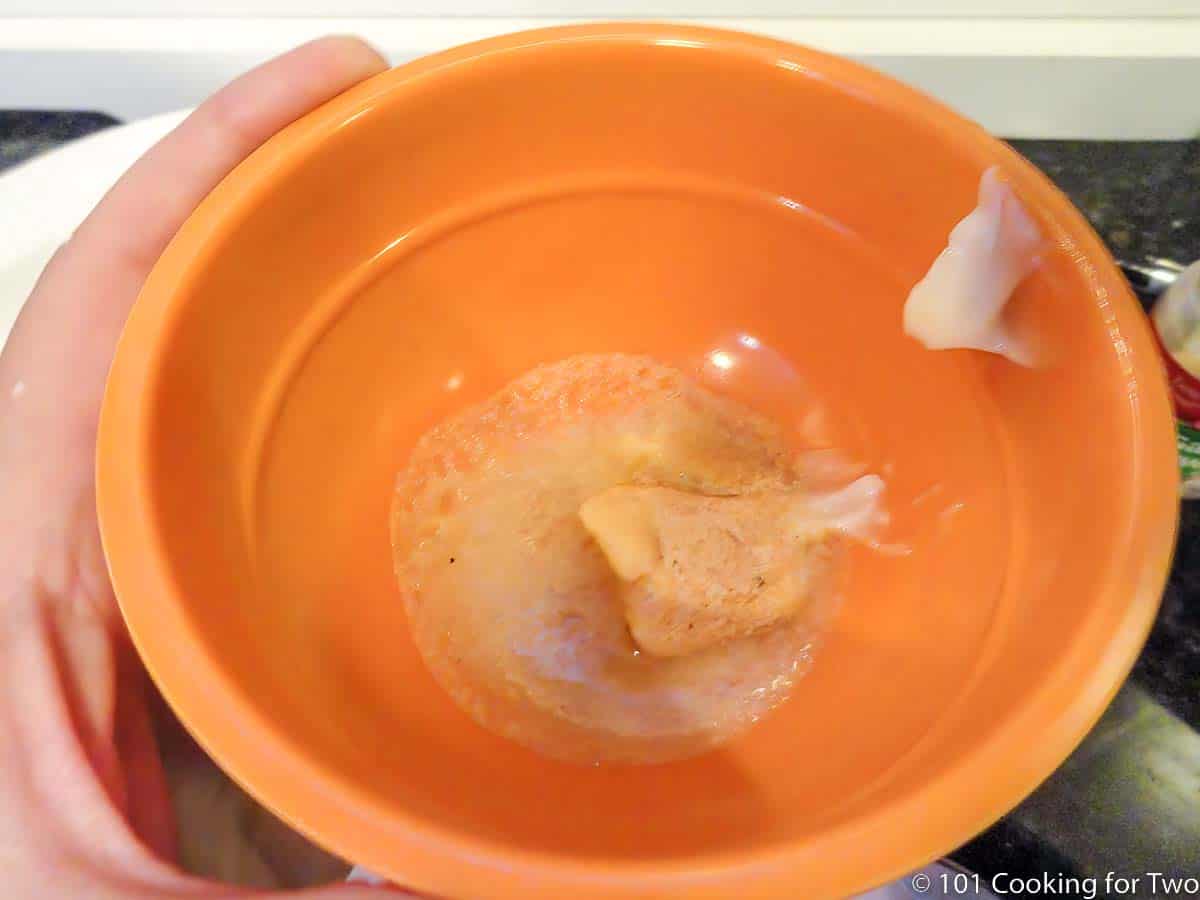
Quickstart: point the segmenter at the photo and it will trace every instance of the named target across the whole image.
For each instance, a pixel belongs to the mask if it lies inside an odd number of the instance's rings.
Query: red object
[[[1200,380],[1179,364],[1170,351],[1162,342],[1157,330],[1154,330],[1155,339],[1166,366],[1171,395],[1178,417],[1193,427],[1200,427]]]

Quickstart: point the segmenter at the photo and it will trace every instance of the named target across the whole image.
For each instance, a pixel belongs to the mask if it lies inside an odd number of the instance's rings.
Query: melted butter
[[[415,641],[435,677],[482,725],[552,756],[570,759],[648,761],[691,755],[736,735],[781,701],[807,665],[809,650],[836,602],[836,584],[823,585],[842,535],[836,527],[812,528],[817,509],[852,527],[842,497],[815,496],[803,515],[797,512],[803,475],[779,427],[739,404],[706,390],[678,372],[641,357],[604,355],[573,358],[532,371],[486,401],[441,424],[420,440],[397,484],[392,547]],[[668,516],[649,520],[625,501],[642,501],[626,488],[672,499]],[[698,592],[674,592],[665,547]],[[732,614],[722,599],[735,574],[740,598],[753,602]],[[793,540],[780,540],[777,524],[797,522]],[[652,589],[630,598],[622,577]],[[616,535],[604,548],[596,535]],[[614,489],[605,503],[587,504]],[[766,496],[770,510],[753,508]],[[736,564],[722,571],[721,558]]]

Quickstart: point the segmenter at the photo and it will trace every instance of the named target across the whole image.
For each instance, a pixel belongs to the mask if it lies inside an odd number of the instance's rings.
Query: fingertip
[[[327,56],[333,60],[352,77],[365,78],[390,68],[390,63],[384,54],[363,38],[352,34],[335,34],[313,40],[302,49],[312,48],[313,51]]]

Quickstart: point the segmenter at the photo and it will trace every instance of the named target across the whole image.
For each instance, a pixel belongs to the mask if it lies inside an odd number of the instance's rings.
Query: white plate
[[[44,266],[59,245],[65,241],[117,179],[143,153],[183,119],[190,110],[183,110],[104,130],[37,157],[0,175],[0,347],[5,342],[19,311]]]

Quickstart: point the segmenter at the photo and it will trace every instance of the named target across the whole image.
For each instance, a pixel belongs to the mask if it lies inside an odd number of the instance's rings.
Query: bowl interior
[[[109,515],[104,529],[122,603],[151,670],[210,751],[268,804],[339,851],[422,887],[483,897],[512,873],[476,883],[423,868],[411,832],[521,859],[671,868],[783,850],[814,887],[860,888],[969,836],[1050,771],[1114,690],[1151,615],[1170,542],[1169,523],[1146,537],[1144,496],[1169,491],[1168,475],[1147,486],[1147,458],[1162,460],[1166,407],[1148,342],[1095,239],[1044,181],[1002,146],[921,98],[839,61],[745,37],[651,31],[517,42],[383,76],[274,141],[216,192],[180,237],[143,296],[114,374],[101,451],[102,507],[107,455],[119,454],[145,503],[156,563],[123,558]],[[811,672],[784,707],[731,747],[688,762],[641,768],[588,768],[550,762],[478,729],[431,680],[410,642],[390,560],[386,514],[395,475],[422,430],[538,363],[586,351],[644,352],[703,374],[822,445],[887,476],[897,555],[855,551],[849,594]],[[1013,302],[1039,336],[1044,365],[1029,371],[977,353],[926,351],[900,333],[904,296],[973,201],[982,169],[1000,163],[1055,244]],[[1004,735],[1022,734],[1030,753],[991,770],[977,797],[951,793],[947,782]],[[857,835],[887,846],[846,884],[821,872],[831,839]],[[152,612],[139,570],[170,573],[172,620]],[[207,688],[185,699],[164,655],[186,656]],[[248,746],[267,745],[293,780],[274,782]],[[333,824],[337,806],[361,816],[358,831]]]

